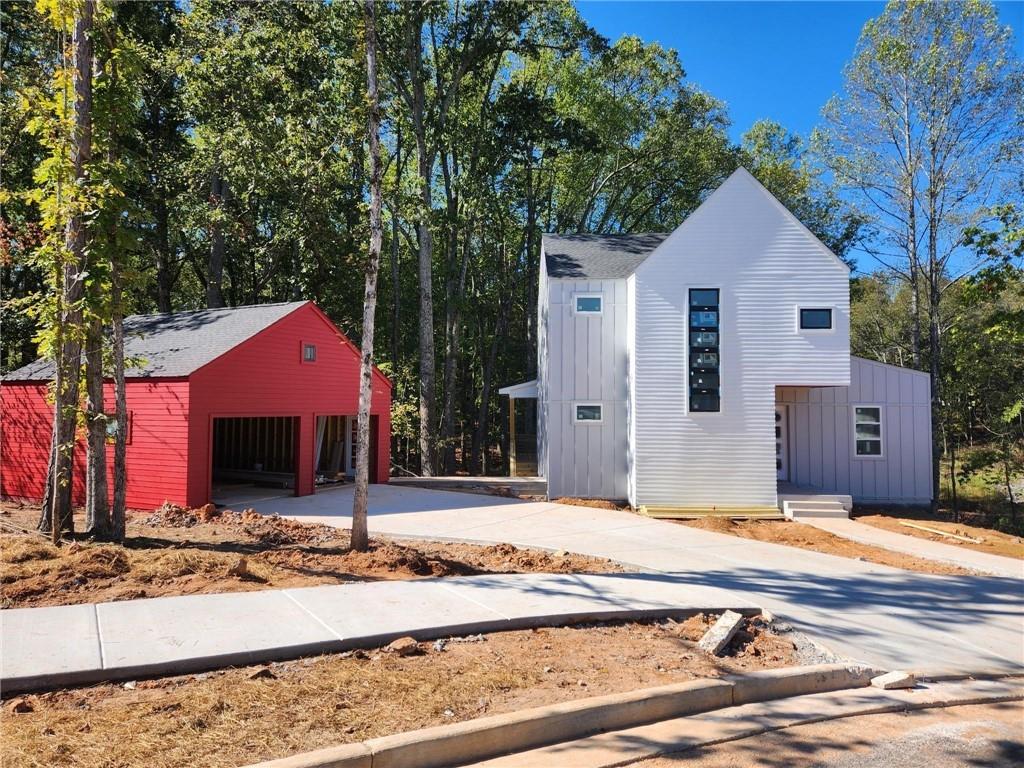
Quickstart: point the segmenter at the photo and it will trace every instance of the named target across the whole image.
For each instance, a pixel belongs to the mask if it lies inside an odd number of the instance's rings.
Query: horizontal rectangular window
[[[602,421],[602,406],[599,404],[577,404],[575,407],[575,421],[579,423],[598,423]]]
[[[689,322],[688,326],[689,372],[688,406],[690,412],[720,412],[720,377],[719,364],[720,324],[719,289],[689,289]]]
[[[882,456],[882,437],[881,406],[855,406],[854,413],[854,430],[855,456]]]
[[[701,310],[697,311],[691,311],[690,316],[690,326],[693,328],[710,329],[717,329],[718,325],[718,312],[710,310]]]
[[[800,308],[800,329],[805,330],[828,330],[832,329],[832,309],[828,308]]]
[[[583,295],[577,294],[574,298],[574,309],[577,314],[600,314],[602,311],[603,297],[600,295]]]

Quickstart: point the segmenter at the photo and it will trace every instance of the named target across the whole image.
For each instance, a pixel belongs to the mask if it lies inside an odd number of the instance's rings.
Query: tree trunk
[[[391,359],[394,373],[398,374],[401,335],[400,314],[401,295],[400,278],[399,222],[398,213],[400,209],[401,183],[403,169],[402,160],[402,142],[401,125],[396,130],[396,154],[395,205],[392,216],[390,252],[391,256],[392,308]]]
[[[364,8],[366,43],[368,96],[369,105],[368,136],[371,165],[370,190],[370,245],[366,271],[361,354],[359,407],[357,421],[356,485],[354,493],[351,544],[353,550],[365,552],[368,548],[367,511],[368,503],[370,424],[370,414],[372,395],[373,353],[377,282],[382,240],[381,201],[381,154],[379,134],[380,124],[377,77],[375,11],[375,0],[365,0]]]
[[[420,470],[421,476],[430,477],[435,475],[434,458],[435,430],[434,416],[435,378],[434,330],[433,325],[432,261],[433,255],[431,225],[433,156],[427,142],[424,108],[425,96],[421,61],[422,45],[420,30],[415,29],[411,49],[411,72],[413,99],[412,117],[417,150],[420,181],[420,220],[417,224],[420,295],[419,318],[419,438]]]
[[[84,295],[87,248],[86,223],[81,215],[71,215],[66,226],[65,237],[68,258],[63,269],[58,335],[60,339],[55,391],[54,424],[55,452],[51,520],[51,537],[57,543],[63,531],[73,532],[72,495],[75,442],[81,366],[82,300]],[[91,156],[92,123],[91,119],[93,54],[91,37],[95,0],[84,0],[76,17],[72,43],[74,60],[73,85],[75,95],[73,135],[71,145],[71,157],[76,185],[85,183]]]
[[[86,373],[86,418],[87,444],[85,532],[97,539],[107,539],[110,534],[109,498],[107,482],[106,439],[106,420],[104,404],[103,347],[103,330],[99,319],[93,319],[89,325],[86,341],[85,357]]]
[[[220,219],[225,198],[225,184],[219,174],[215,173],[211,180],[210,198],[211,212],[210,233],[211,239],[207,275],[207,308],[219,308],[225,305],[222,288],[224,265],[225,243],[222,223]]]
[[[130,427],[126,399],[122,291],[120,269],[115,259],[111,261],[112,299],[112,344],[113,372],[117,429],[115,436],[113,476],[114,482],[111,516],[111,539],[120,542],[124,541],[126,529],[126,446]]]
[[[155,202],[155,228],[157,244],[156,262],[157,270],[156,278],[157,300],[157,310],[162,313],[170,313],[172,309],[171,295],[173,280],[173,276],[170,263],[171,261],[169,231],[169,215],[166,201],[161,191],[158,198]]]

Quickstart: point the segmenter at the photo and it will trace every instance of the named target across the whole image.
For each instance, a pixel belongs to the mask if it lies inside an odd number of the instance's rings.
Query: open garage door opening
[[[340,484],[354,480],[356,468],[356,458],[358,442],[357,427],[357,417],[352,415],[317,416],[316,439],[314,461],[316,486],[320,487]],[[369,450],[370,456],[369,473],[372,483],[376,477],[377,465],[377,443],[378,417],[372,414],[370,422],[370,439]]]
[[[269,498],[294,495],[297,484],[297,463],[296,436],[298,425],[298,417],[244,417],[240,418],[217,418],[213,419],[212,486],[212,499],[217,505],[235,507]]]

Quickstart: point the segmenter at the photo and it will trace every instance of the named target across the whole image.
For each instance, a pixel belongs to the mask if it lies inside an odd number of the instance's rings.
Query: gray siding
[[[545,456],[549,495],[625,499],[627,495],[626,345],[628,302],[626,280],[569,280],[547,278],[546,359],[544,394],[546,445]],[[572,311],[576,293],[602,294],[604,311],[598,316],[577,315]],[[598,424],[577,424],[574,420],[574,403],[598,403],[602,405],[603,421]]]
[[[539,283],[538,300],[537,390],[538,394],[537,407],[537,448],[538,476],[548,478],[548,453],[549,449],[548,426],[548,379],[549,355],[548,342],[549,334],[548,281],[545,256],[542,248]]]
[[[928,374],[851,356],[851,383],[849,387],[778,387],[777,402],[787,405],[789,465],[790,483],[853,496],[857,502],[925,504],[931,500],[931,453],[930,390]],[[882,425],[883,455],[879,457],[857,457],[854,452],[852,430],[854,405],[877,405],[883,408]]]

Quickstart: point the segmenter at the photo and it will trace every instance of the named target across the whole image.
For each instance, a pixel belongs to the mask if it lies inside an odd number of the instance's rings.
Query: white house
[[[537,472],[546,479],[548,496],[621,499],[652,512],[714,511],[777,514],[784,501],[810,497],[835,502],[927,504],[931,497],[931,432],[928,375],[850,356],[849,269],[744,169],[740,168],[671,234],[545,235],[542,248],[538,313],[538,380],[500,390],[512,398],[537,398]]]

